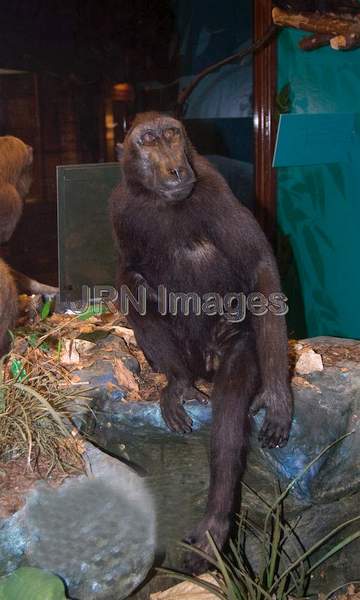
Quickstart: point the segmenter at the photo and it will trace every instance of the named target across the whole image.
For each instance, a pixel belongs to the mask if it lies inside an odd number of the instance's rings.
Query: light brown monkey
[[[11,237],[20,218],[22,213],[24,199],[28,193],[30,188],[32,177],[33,150],[18,138],[11,136],[4,136],[0,138],[0,244],[8,242]]]
[[[33,149],[18,138],[11,136],[2,136],[0,140],[0,245],[9,241],[22,214],[24,199],[28,193],[30,188],[32,177]],[[24,292],[34,294],[53,295],[57,293],[57,288],[41,284],[9,268],[4,261],[0,259],[0,355],[7,351],[10,339],[8,333],[15,325],[18,308],[17,296],[18,292]]]
[[[10,337],[9,332],[15,327],[18,310],[18,295],[16,285],[8,267],[4,261],[0,259],[0,357],[9,350],[10,342]]]

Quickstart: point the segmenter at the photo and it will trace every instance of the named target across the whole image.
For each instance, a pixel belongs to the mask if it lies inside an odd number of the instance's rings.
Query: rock
[[[0,531],[0,570],[2,574],[12,571],[21,563],[51,571],[60,576],[68,585],[70,596],[82,600],[91,600],[115,597],[120,600],[127,597],[142,582],[153,563],[155,547],[155,523],[153,501],[144,482],[133,470],[89,444],[86,452],[88,475],[68,479],[56,490],[44,483],[38,485],[29,495],[23,509],[2,523]]]
[[[162,592],[156,593],[150,595],[150,600],[217,600],[218,596],[201,587],[190,581],[186,581]],[[219,586],[215,578],[210,574],[208,573],[200,576],[201,580],[212,585]]]
[[[265,412],[258,414],[254,419],[246,472],[243,480],[268,502],[274,501],[274,485],[280,480],[283,489],[294,478],[327,446],[347,432],[354,431],[352,435],[333,447],[300,479],[286,502],[286,514],[289,519],[301,518],[297,531],[305,546],[309,547],[336,526],[359,514],[360,498],[360,362],[347,360],[346,364],[334,365],[296,378],[293,386],[295,405],[294,421],[289,442],[285,449],[261,450],[257,437]],[[208,480],[208,447],[212,405],[204,406],[191,402],[186,405],[194,423],[194,431],[189,437],[171,433],[163,422],[158,402],[128,402],[105,400],[106,392],[102,390],[98,397],[99,411],[91,433],[99,444],[133,464],[147,476],[148,484],[156,502],[158,526],[158,552],[166,551],[165,565],[181,569],[182,556],[177,543],[185,537],[200,518],[205,508]],[[357,579],[359,571],[360,544],[359,540],[322,566],[322,576],[316,573],[313,581],[317,591],[327,592],[347,581]],[[242,494],[242,505],[260,525],[263,521],[264,505],[245,488]],[[159,582],[155,580],[135,596],[136,600],[149,598],[149,591],[159,591]],[[304,340],[301,345],[316,347],[316,343],[326,344],[326,337],[319,340]],[[345,340],[350,350],[359,343]],[[252,548],[252,556],[256,561],[256,549]],[[326,549],[334,543],[331,539]],[[103,413],[107,401],[108,409]]]
[[[82,339],[78,339],[76,338],[72,341],[74,341],[76,349],[80,355],[91,353],[96,347],[96,344],[92,342]]]
[[[302,375],[310,374],[316,371],[321,371],[324,369],[321,355],[316,353],[313,349],[309,348],[301,348],[299,357],[297,360],[295,367],[296,372]]]

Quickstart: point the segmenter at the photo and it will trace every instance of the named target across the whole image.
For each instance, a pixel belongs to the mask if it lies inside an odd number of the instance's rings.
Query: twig
[[[272,38],[278,29],[273,25],[264,36],[249,47],[244,49],[241,51],[227,57],[209,66],[199,73],[188,86],[179,92],[177,103],[176,112],[178,116],[181,116],[182,108],[184,104],[194,89],[201,80],[209,74],[219,68],[236,60],[242,60],[247,56],[255,53],[265,46]]]
[[[321,47],[329,44],[333,34],[313,34],[315,35],[304,37],[299,43],[299,47],[306,51],[311,51],[317,49]]]
[[[274,24],[284,27],[290,27],[320,34],[332,34],[332,36],[345,35],[352,33],[360,34],[360,21],[355,15],[351,20],[340,15],[315,13],[301,13],[289,12],[273,7],[272,14]]]

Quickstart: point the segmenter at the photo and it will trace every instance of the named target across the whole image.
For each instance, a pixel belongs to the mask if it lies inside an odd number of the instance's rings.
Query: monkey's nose
[[[177,179],[178,182],[180,182],[183,180],[185,169],[181,167],[177,168],[175,168],[169,169],[170,174]]]

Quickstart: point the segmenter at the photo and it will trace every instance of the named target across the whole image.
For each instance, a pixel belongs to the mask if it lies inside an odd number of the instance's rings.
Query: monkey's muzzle
[[[177,202],[186,199],[192,192],[196,179],[194,172],[187,160],[186,160],[176,167],[175,164],[167,165],[165,178],[163,172],[162,176],[162,184],[159,188],[159,190],[164,199],[170,202]]]
[[[182,201],[189,197],[193,189],[195,182],[195,178],[186,184],[183,184],[171,187],[170,189],[162,188],[161,190],[161,194],[164,199],[169,202],[177,202]]]

